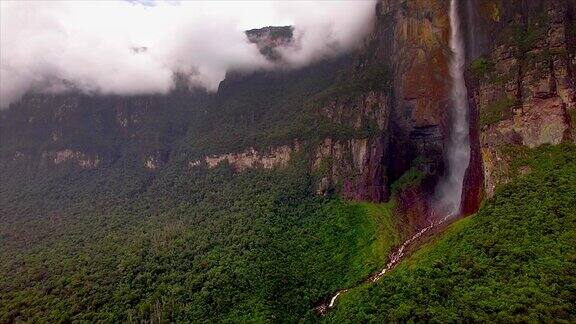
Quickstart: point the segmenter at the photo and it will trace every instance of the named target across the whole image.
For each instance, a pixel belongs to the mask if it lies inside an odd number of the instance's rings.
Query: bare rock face
[[[272,148],[267,152],[260,152],[252,148],[250,148],[242,152],[236,153],[228,153],[220,155],[215,155],[207,156],[200,160],[189,161],[189,167],[200,167],[204,165],[210,168],[214,168],[223,162],[227,162],[236,172],[242,172],[254,168],[260,168],[269,169],[286,166],[291,158],[291,153],[300,151],[300,145],[296,143],[292,146],[286,145]]]
[[[380,91],[370,91],[358,96],[345,96],[341,98],[335,98],[322,108],[322,113],[333,123],[350,126],[357,130],[368,128],[374,125],[380,131],[387,130],[390,117],[390,99],[388,94]]]
[[[388,198],[388,184],[383,160],[385,148],[380,138],[361,138],[338,141],[327,137],[318,146],[314,155],[312,170],[322,176],[317,188],[317,194],[327,194],[335,189],[346,199],[353,200],[363,200],[380,202]]]
[[[359,54],[353,75],[369,74],[383,66],[388,67],[387,81],[390,85],[390,91],[366,92],[360,95],[337,98],[324,108],[324,114],[333,122],[357,129],[366,129],[370,124],[375,131],[361,142],[359,138],[344,140],[325,139],[316,152],[315,166],[319,165],[319,159],[329,155],[333,159],[329,165],[327,174],[320,182],[318,191],[322,192],[331,187],[339,190],[346,199],[359,200],[382,201],[389,199],[390,184],[411,168],[415,167],[424,173],[428,179],[425,186],[412,186],[410,195],[406,196],[401,214],[421,214],[423,220],[426,216],[422,212],[429,209],[430,189],[443,171],[444,149],[444,139],[448,132],[450,80],[448,65],[450,52],[448,44],[449,31],[448,2],[440,1],[410,1],[384,0],[377,3],[376,26],[364,50]]]
[[[383,81],[390,84],[390,90],[370,91],[349,95],[340,95],[325,106],[321,112],[332,122],[357,130],[372,130],[364,137],[357,136],[342,141],[327,137],[317,148],[313,168],[325,172],[318,185],[319,194],[334,190],[347,199],[356,200],[383,201],[388,199],[390,184],[416,164],[430,179],[437,179],[443,168],[443,143],[447,130],[450,78],[447,64],[450,53],[448,43],[449,30],[448,3],[441,1],[401,1],[389,0],[378,2],[374,33],[370,36],[365,47],[359,54],[351,76],[368,75],[382,67],[387,67],[389,72]],[[424,188],[412,188],[421,193],[421,197],[428,196]]]
[[[475,103],[471,98],[469,92],[469,111],[470,115],[469,120],[469,126],[470,158],[469,165],[464,176],[461,210],[462,214],[466,216],[474,213],[478,210],[485,195],[484,186],[484,174],[482,164],[482,154],[480,146],[480,136],[478,120],[478,110]]]
[[[388,199],[388,189],[389,185],[387,168],[388,135],[391,109],[390,104],[390,94],[384,90],[380,89],[351,94],[339,93],[319,110],[330,122],[351,130],[355,134],[345,138],[326,137],[314,149],[312,160],[312,170],[320,179],[317,185],[317,193],[325,195],[334,192],[349,200],[358,200],[380,202]]]
[[[384,201],[390,198],[390,184],[411,168],[415,168],[425,175],[425,180],[399,193],[397,197],[399,217],[409,217],[412,230],[427,221],[431,214],[430,199],[435,184],[444,172],[444,142],[449,132],[451,79],[447,68],[450,56],[449,43],[450,22],[447,15],[449,2],[443,1],[414,1],[384,0],[377,3],[376,26],[365,47],[359,54],[352,75],[367,75],[383,66],[388,67],[390,91],[372,91],[335,98],[323,108],[322,112],[331,122],[358,130],[372,129],[368,136],[345,139],[327,138],[316,148],[312,170],[322,173],[316,190],[321,195],[334,190],[347,199],[355,200]],[[475,211],[481,199],[482,175],[475,172],[476,177],[469,184],[477,197],[475,202],[468,204],[468,209]],[[476,172],[480,170],[479,148],[476,157]]]
[[[42,157],[44,161],[54,165],[59,165],[65,163],[72,163],[81,168],[85,169],[89,169],[96,168],[100,163],[100,159],[98,156],[92,157],[84,153],[67,149],[63,150],[50,152],[43,152]]]
[[[375,48],[374,53],[367,57],[365,64],[387,64],[393,68],[392,82],[393,86],[393,96],[390,115],[390,156],[395,157],[389,161],[390,179],[396,179],[410,168],[414,159],[419,158],[428,161],[427,171],[433,176],[443,171],[443,142],[448,132],[450,83],[448,64],[450,55],[449,44],[450,25],[448,15],[448,1],[407,1],[388,0],[379,2],[377,9],[377,29],[371,41]]]
[[[495,188],[509,181],[509,164],[512,157],[507,154],[505,148],[511,146],[525,146],[530,148],[545,144],[558,144],[562,142],[574,140],[571,117],[576,108],[575,49],[576,39],[570,26],[574,25],[575,3],[568,1],[529,1],[507,2],[491,1],[477,2],[478,10],[481,14],[481,28],[487,33],[501,36],[494,39],[482,57],[475,60],[467,77],[470,97],[478,110],[480,125],[480,141],[485,190],[488,196],[493,196]]]

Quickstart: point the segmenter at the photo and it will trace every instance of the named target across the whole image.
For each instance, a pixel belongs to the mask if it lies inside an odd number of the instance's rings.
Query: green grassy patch
[[[477,79],[486,78],[492,73],[494,72],[495,67],[494,62],[492,62],[489,58],[482,56],[483,57],[479,57],[473,61],[472,62],[470,67],[471,71],[473,74]]]
[[[358,249],[359,253],[355,258],[355,263],[357,263],[357,267],[363,269],[366,274],[373,272],[381,268],[385,265],[389,253],[392,247],[400,243],[400,235],[393,215],[394,205],[394,201],[379,204],[364,202],[356,204],[362,208],[370,222],[364,223],[365,228],[359,236],[364,240],[358,241],[364,247]]]
[[[391,187],[391,191],[393,195],[398,193],[403,190],[411,186],[419,184],[424,178],[425,174],[421,171],[414,167],[412,167],[402,175],[402,176],[392,183]]]
[[[481,127],[491,125],[497,123],[497,122],[512,117],[512,108],[515,103],[514,99],[509,97],[505,97],[489,105],[480,111],[480,120],[479,122]]]

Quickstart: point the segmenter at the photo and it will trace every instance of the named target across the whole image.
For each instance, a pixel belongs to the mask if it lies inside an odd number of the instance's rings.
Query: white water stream
[[[395,267],[398,262],[401,261],[405,254],[407,248],[424,234],[437,226],[442,224],[446,221],[451,218],[452,215],[446,215],[440,219],[436,220],[426,227],[422,229],[401,244],[400,247],[389,255],[389,260],[384,269],[383,269],[378,273],[368,278],[365,282],[369,282],[373,283],[379,280],[383,275],[394,267]],[[328,303],[324,303],[317,307],[316,306],[316,311],[322,315],[326,313],[329,309],[333,308],[338,297],[342,294],[348,291],[348,289],[343,289],[338,291],[330,298]]]
[[[446,215],[440,219],[433,222],[429,225],[419,231],[411,237],[402,243],[402,244],[395,252],[391,253],[389,257],[389,261],[384,269],[379,273],[375,276],[370,279],[371,282],[375,282],[381,278],[384,274],[395,266],[402,258],[405,254],[406,248],[424,234],[433,228],[437,226],[442,224],[453,215]]]
[[[453,107],[451,114],[452,127],[448,143],[446,156],[448,171],[447,176],[441,180],[436,189],[435,213],[446,216],[431,222],[427,227],[422,229],[401,244],[399,248],[389,255],[389,260],[384,269],[366,281],[371,282],[376,282],[399,262],[404,256],[407,248],[424,234],[434,228],[444,223],[453,216],[459,215],[461,203],[464,177],[470,158],[467,91],[464,78],[465,54],[465,47],[460,24],[460,18],[458,12],[458,0],[450,0],[450,18],[451,28],[450,45],[453,55],[451,59],[449,68],[452,81],[451,97]],[[337,292],[326,302],[315,308],[318,313],[324,314],[335,305],[337,298],[349,289],[344,289]]]

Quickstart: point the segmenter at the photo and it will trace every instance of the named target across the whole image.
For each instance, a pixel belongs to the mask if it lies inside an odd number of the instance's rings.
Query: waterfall
[[[450,220],[450,216],[459,215],[461,205],[464,176],[470,160],[469,130],[468,119],[468,100],[464,77],[464,68],[466,60],[465,46],[458,11],[458,0],[450,0],[450,24],[451,28],[450,47],[453,54],[449,64],[449,69],[452,82],[451,95],[452,109],[450,113],[451,119],[451,128],[446,150],[447,174],[439,183],[436,189],[436,195],[434,203],[435,213],[443,217],[432,219],[429,225],[421,229],[405,241],[389,255],[389,261],[381,271],[368,278],[366,282],[376,282],[403,259],[408,248],[428,232]],[[338,291],[331,297],[315,308],[316,312],[323,315],[333,308],[339,296],[349,290],[343,289]]]
[[[458,7],[458,0],[451,0],[450,5],[450,22],[451,26],[450,41],[450,47],[452,52],[452,56],[449,66],[450,75],[452,79],[451,97],[452,107],[450,114],[451,116],[451,128],[446,150],[447,174],[439,183],[436,189],[436,194],[435,209],[442,214],[456,215],[460,212],[464,175],[469,163],[470,157],[467,90],[464,79],[465,54],[465,46],[461,28]]]
[[[468,58],[471,59],[478,57],[477,35],[476,24],[476,16],[474,8],[475,5],[474,0],[466,0],[466,14],[468,25],[467,32],[468,44],[467,48],[468,52]]]

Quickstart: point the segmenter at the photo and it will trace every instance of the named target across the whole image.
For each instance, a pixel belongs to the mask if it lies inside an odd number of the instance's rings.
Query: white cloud
[[[0,1],[0,107],[5,107],[28,91],[59,91],[71,83],[82,91],[112,94],[165,93],[172,87],[172,71],[182,71],[191,74],[191,81],[213,91],[229,69],[255,69],[268,67],[269,63],[261,56],[253,44],[248,43],[243,30],[270,25],[294,25],[298,46],[281,52],[291,66],[301,66],[324,56],[337,54],[358,44],[371,24],[374,8],[374,0],[360,1],[209,1],[153,2],[153,6],[124,1]],[[145,47],[144,51],[134,50]]]

